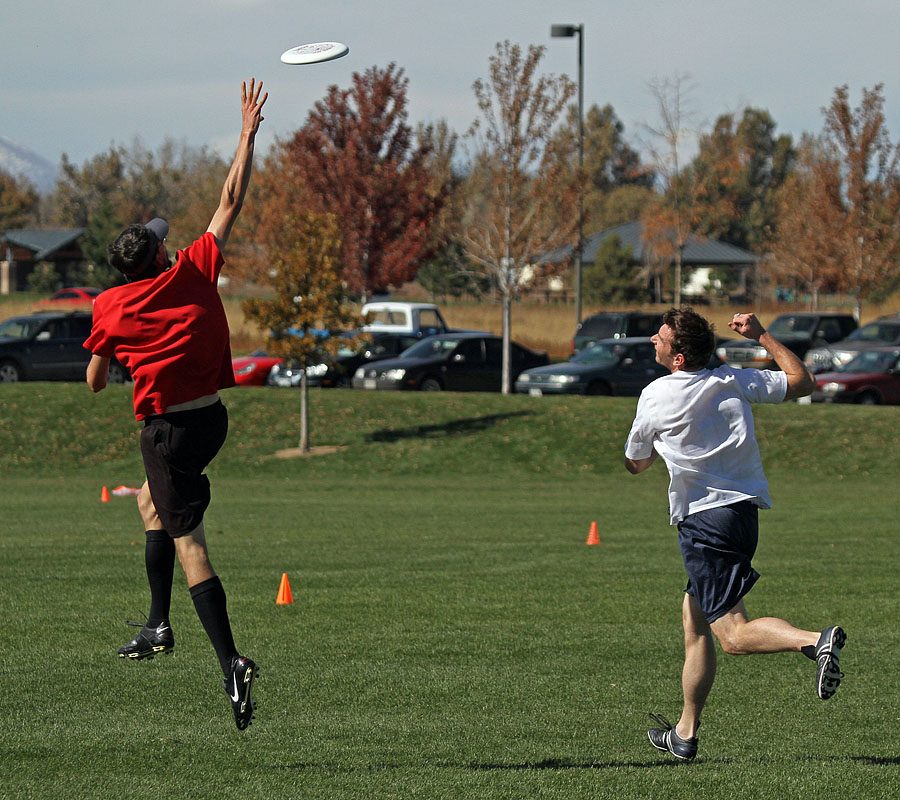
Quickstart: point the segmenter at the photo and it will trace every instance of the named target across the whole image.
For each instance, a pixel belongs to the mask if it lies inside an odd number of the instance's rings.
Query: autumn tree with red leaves
[[[267,163],[267,187],[280,187],[276,194],[264,203],[261,225],[268,214],[279,221],[287,209],[332,215],[337,221],[341,236],[342,277],[349,293],[365,295],[398,286],[414,278],[420,266],[434,251],[433,225],[449,191],[445,182],[434,180],[435,132],[431,126],[421,126],[415,133],[407,123],[407,77],[392,63],[384,70],[374,67],[353,76],[351,89],[329,88],[326,97],[315,104],[305,125],[286,141],[277,144]]]
[[[806,134],[800,142],[797,165],[778,194],[778,226],[772,248],[773,261],[768,266],[769,273],[782,284],[798,288],[809,296],[809,310],[817,310],[820,293],[838,291],[841,286],[841,267],[843,260],[839,239],[834,233],[842,228],[841,187],[836,165],[827,155],[819,139]]]
[[[837,88],[829,106],[823,109],[825,121],[823,132],[818,139],[806,142],[801,162],[802,168],[785,193],[775,254],[782,267],[799,267],[856,297],[855,315],[859,318],[863,300],[881,298],[894,289],[900,279],[900,143],[892,145],[885,125],[883,92],[880,84],[871,90],[863,89],[861,104],[851,109],[847,85]]]

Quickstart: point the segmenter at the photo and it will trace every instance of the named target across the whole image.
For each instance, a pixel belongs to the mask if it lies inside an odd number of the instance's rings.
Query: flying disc
[[[284,52],[281,56],[281,61],[286,64],[299,65],[324,62],[336,59],[347,55],[349,51],[347,45],[337,42],[320,42],[299,45]]]

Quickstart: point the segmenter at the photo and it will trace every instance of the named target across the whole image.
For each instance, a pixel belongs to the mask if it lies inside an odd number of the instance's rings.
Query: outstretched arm
[[[262,81],[257,85],[252,77],[248,88],[245,81],[241,83],[242,128],[237,152],[225,182],[219,204],[208,227],[208,231],[213,233],[220,251],[224,249],[235,221],[241,209],[251,175],[256,133],[262,120],[261,110],[268,97],[267,93],[260,98],[263,85]]]
[[[731,329],[748,339],[755,339],[770,353],[778,366],[786,374],[788,381],[788,387],[785,397],[785,401],[809,395],[816,388],[816,381],[812,374],[803,362],[791,351],[765,330],[754,314],[749,314],[735,314],[733,320],[729,325]]]

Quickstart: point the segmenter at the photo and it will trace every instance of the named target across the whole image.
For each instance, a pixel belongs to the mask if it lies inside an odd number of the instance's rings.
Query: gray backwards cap
[[[143,227],[153,233],[160,242],[164,241],[167,236],[169,229],[169,224],[165,219],[159,218],[155,218],[144,224]]]

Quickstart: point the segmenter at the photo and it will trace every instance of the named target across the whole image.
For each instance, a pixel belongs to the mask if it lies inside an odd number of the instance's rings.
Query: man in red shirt
[[[175,555],[183,568],[196,611],[216,651],[224,676],[223,688],[230,697],[237,729],[244,730],[253,718],[252,684],[258,669],[251,659],[240,656],[233,641],[224,589],[209,560],[202,519],[210,500],[209,482],[203,471],[226,440],[228,415],[217,391],[234,385],[227,320],[217,287],[225,246],[244,199],[251,175],[255,140],[267,96],[253,79],[241,85],[242,127],[238,149],[223,188],[220,202],[204,235],[178,254],[171,267],[165,243],[169,223],[159,218],[127,228],[108,248],[109,262],[124,274],[129,283],[103,291],[94,304],[92,333],[84,345],[92,354],[85,378],[94,393],[106,387],[110,359],[114,356],[129,369],[134,381],[134,416],[144,422],[140,443],[147,477],[137,501],[146,532],[145,561],[152,598],[147,620],[135,638],[118,650],[119,657],[139,660],[173,650],[174,640],[169,615]]]

